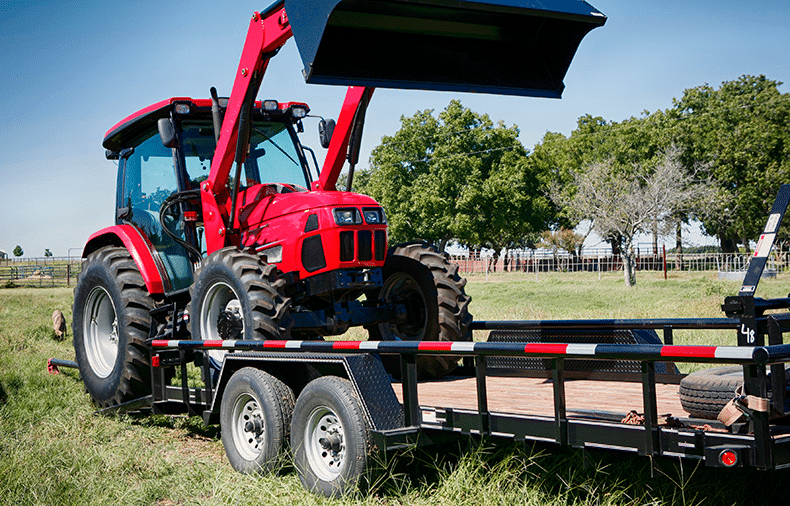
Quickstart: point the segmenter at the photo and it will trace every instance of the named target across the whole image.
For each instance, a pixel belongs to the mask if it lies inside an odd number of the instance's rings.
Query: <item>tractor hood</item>
[[[580,42],[589,31],[605,23],[607,17],[582,0],[487,0],[465,1],[437,0],[285,0],[285,7],[295,40],[304,64],[303,76],[308,83],[488,93],[559,98],[564,88],[563,80]]]
[[[299,222],[305,220],[309,212],[322,208],[353,207],[381,207],[378,203],[370,197],[356,193],[331,191],[311,191],[279,194],[269,197],[262,198],[256,197],[251,199],[250,204],[242,205],[239,215],[240,224],[244,228],[251,228],[259,225],[271,219],[277,219],[287,216],[292,216]],[[243,203],[245,199],[254,195],[240,195],[240,199]]]

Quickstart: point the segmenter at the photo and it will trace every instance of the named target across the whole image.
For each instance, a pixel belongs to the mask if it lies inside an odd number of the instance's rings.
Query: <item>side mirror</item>
[[[163,145],[168,148],[173,148],[177,146],[177,138],[174,123],[168,118],[160,118],[157,123],[158,128],[161,140]]]
[[[336,123],[334,119],[324,120],[323,117],[320,121],[318,126],[319,130],[319,137],[321,146],[325,149],[329,147],[330,143]]]

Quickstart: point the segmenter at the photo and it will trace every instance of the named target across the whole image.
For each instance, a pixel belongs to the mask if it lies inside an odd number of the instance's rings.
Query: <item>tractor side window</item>
[[[209,122],[205,122],[183,121],[181,125],[181,142],[183,149],[186,169],[191,188],[188,189],[198,189],[201,182],[206,180],[209,176],[212,159],[216,146],[214,138],[213,125]]]
[[[135,147],[135,151],[126,161],[125,171],[124,198],[126,205],[131,208],[131,222],[146,235],[152,244],[164,270],[161,272],[166,291],[176,291],[188,287],[192,281],[192,265],[185,249],[174,241],[165,231],[162,225],[184,240],[183,222],[177,214],[177,208],[172,207],[160,218],[160,209],[164,201],[178,189],[172,149],[163,147],[158,131],[154,134]]]
[[[164,200],[178,189],[173,161],[172,150],[163,146],[157,133],[147,139],[135,148],[135,152],[126,160],[125,172],[124,197],[125,203],[135,211],[140,210],[151,212],[158,216],[159,210]]]

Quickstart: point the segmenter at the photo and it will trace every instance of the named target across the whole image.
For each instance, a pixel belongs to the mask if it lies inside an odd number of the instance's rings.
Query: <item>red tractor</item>
[[[388,246],[385,210],[371,198],[335,188],[347,159],[349,189],[357,160],[366,108],[375,86],[487,92],[560,97],[564,75],[581,37],[606,19],[582,1],[554,0],[557,6],[536,10],[523,2],[445,2],[436,0],[371,2],[346,1],[312,2],[290,0],[253,14],[230,99],[205,99],[171,98],[137,111],[110,129],[103,140],[107,158],[118,162],[115,224],[92,235],[83,250],[84,263],[75,290],[73,325],[75,352],[83,381],[95,404],[107,408],[150,393],[150,364],[145,340],[188,332],[193,340],[262,340],[315,339],[345,333],[352,325],[366,328],[371,339],[469,341],[469,297],[464,293],[464,281],[444,254],[421,242]],[[321,144],[329,150],[320,172],[312,151],[298,140],[310,107],[300,102],[255,101],[268,62],[293,35],[303,57],[307,82],[357,84],[349,88],[336,125],[320,120]],[[433,357],[417,364],[422,377],[447,374],[457,365],[453,358]],[[223,363],[223,351],[207,357],[217,372]],[[541,36],[523,37],[524,26]]]

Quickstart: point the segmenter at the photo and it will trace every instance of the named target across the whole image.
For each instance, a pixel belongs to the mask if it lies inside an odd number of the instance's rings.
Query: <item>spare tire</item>
[[[693,372],[681,380],[679,394],[682,407],[691,417],[706,419],[715,419],[726,404],[735,397],[735,391],[743,382],[743,366],[725,366]]]

